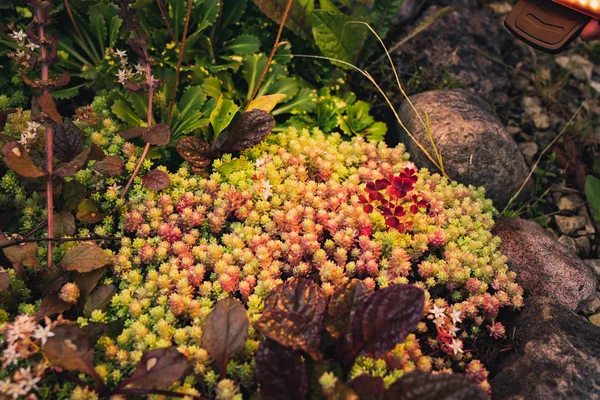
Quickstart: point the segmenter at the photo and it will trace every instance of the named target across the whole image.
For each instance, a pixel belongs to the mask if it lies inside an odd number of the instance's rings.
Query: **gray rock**
[[[589,268],[593,273],[595,275],[596,279],[600,280],[600,259],[586,259],[588,260],[584,260],[584,262]]]
[[[551,400],[600,399],[600,329],[572,312],[566,307],[557,303],[553,299],[545,297],[534,297],[527,301],[516,322],[516,349],[505,357],[500,359],[497,365],[497,372],[491,381],[492,391],[492,399],[505,400]]]
[[[450,90],[430,91],[411,96],[411,100],[419,113],[428,112],[433,139],[442,155],[445,168],[450,178],[462,183],[485,187],[487,196],[491,198],[497,208],[503,208],[528,176],[528,168],[514,140],[505,130],[501,122],[483,100],[463,90]],[[434,154],[427,132],[409,104],[405,101],[400,108],[399,116],[407,128],[430,153]],[[405,136],[404,140],[415,163],[420,167],[435,168],[426,156],[413,141]],[[529,196],[533,187],[531,180],[521,193],[523,199]]]
[[[565,69],[569,70],[577,80],[583,81],[587,81],[591,80],[594,64],[590,61],[586,59],[579,55],[576,54],[571,56],[560,56],[555,58],[556,63]]]
[[[594,314],[600,311],[600,292],[596,292],[596,293],[592,300],[587,304],[583,310],[583,313],[586,315]]]
[[[577,231],[585,227],[587,220],[586,216],[577,215],[579,216],[565,216],[555,215],[555,221],[557,226],[561,233],[568,235],[574,234]]]
[[[580,257],[584,257],[584,258],[589,256],[591,250],[591,246],[589,238],[586,236],[581,236],[574,239],[578,247]]]
[[[512,38],[503,27],[498,18],[490,8],[477,7],[481,0],[433,0],[434,5],[428,8],[423,15],[396,37],[388,37],[391,43],[401,40],[407,33],[411,32],[423,22],[423,18],[430,16],[444,6],[461,4],[466,6],[437,20],[432,28],[423,31],[401,46],[393,56],[398,69],[410,75],[414,73],[414,66],[420,66],[430,79],[422,90],[437,89],[444,86],[442,77],[449,77],[445,80],[458,83],[460,87],[486,99],[489,103],[508,100],[508,92],[514,75],[507,69],[489,58],[501,59],[503,46]],[[421,3],[430,3],[422,0]]]
[[[563,235],[558,240],[559,244],[560,243],[568,249],[574,254],[579,254],[579,248],[575,240],[569,236]]]
[[[538,224],[532,221],[515,218],[498,220],[492,231],[502,239],[500,249],[508,258],[507,263],[510,269],[517,273],[517,281],[524,289],[527,295],[549,296],[573,311],[581,310],[595,293],[597,282],[593,274],[583,261],[551,236]]]

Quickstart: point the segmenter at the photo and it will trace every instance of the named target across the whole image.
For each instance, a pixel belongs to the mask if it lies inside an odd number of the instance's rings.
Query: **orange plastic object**
[[[575,10],[596,19],[600,19],[600,0],[552,0],[557,3]]]

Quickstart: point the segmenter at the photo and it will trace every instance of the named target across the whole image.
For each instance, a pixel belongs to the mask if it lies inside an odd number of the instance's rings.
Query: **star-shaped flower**
[[[451,319],[452,317],[452,322],[455,324],[462,322],[461,315],[461,311],[460,311],[455,308],[453,308],[453,310],[450,314]]]
[[[115,51],[115,55],[120,58],[126,57],[126,52],[127,51],[123,50],[116,49]]]
[[[11,35],[10,33],[8,36],[20,43],[21,41],[22,43],[27,36],[23,31],[24,30],[20,30],[18,31],[13,31]]]
[[[441,319],[445,318],[445,316],[444,311],[445,313],[446,308],[441,308],[436,305],[434,305],[432,309],[429,312],[429,313],[434,315],[435,319]]]
[[[453,350],[454,355],[456,355],[459,353],[464,353],[463,348],[462,350],[463,343],[461,340],[453,338],[452,341],[448,346],[451,350]]]
[[[35,339],[39,339],[41,343],[42,347],[44,345],[49,337],[52,337],[56,335],[52,332],[50,330],[51,327],[48,325],[44,327],[43,328],[40,324],[35,330],[33,335],[32,335]]]
[[[34,51],[35,49],[39,48],[39,45],[35,44],[30,41],[27,45],[24,46],[27,47],[30,51]]]

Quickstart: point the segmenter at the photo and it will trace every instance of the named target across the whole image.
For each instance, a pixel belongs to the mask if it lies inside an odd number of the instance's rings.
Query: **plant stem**
[[[158,6],[161,13],[162,18],[164,21],[171,37],[173,41],[177,44],[178,41],[173,31],[165,11],[163,7],[162,0],[156,0]]]
[[[171,97],[169,104],[168,115],[168,120],[167,124],[170,125],[172,117],[172,111],[174,106],[178,83],[180,75],[180,71],[183,57],[184,53],[184,49],[187,37],[187,33],[193,4],[193,0],[188,0],[188,4],[186,16],[186,21],[184,27],[182,39],[180,45],[178,60],[177,64],[175,77],[173,89]]]
[[[53,212],[53,186],[52,182],[53,174],[53,137],[52,128],[49,122],[45,122],[46,150],[46,167],[47,175],[46,188],[47,210],[47,235],[48,239],[53,239],[54,231],[53,221],[54,217]],[[47,83],[49,79],[49,69],[47,57],[47,51],[45,43],[46,39],[44,29],[44,24],[40,22],[38,26],[38,33],[40,42],[40,46],[42,70],[42,82]],[[51,268],[53,263],[53,254],[52,241],[49,240],[47,250],[47,260],[48,268]],[[37,5],[35,10],[38,21],[42,21],[44,17],[42,7]],[[48,88],[44,85],[43,92],[44,95],[48,94]]]
[[[91,54],[93,54],[92,53],[85,39],[84,38],[74,17],[72,11],[70,7],[69,0],[64,0],[65,7],[72,23],[77,34],[87,51]]]
[[[92,237],[72,238],[39,238],[19,239],[8,242],[0,245],[0,250],[6,248],[18,245],[25,243],[36,242],[58,242],[56,243],[79,241],[100,241],[105,240],[114,241],[118,241],[122,239],[121,237],[117,237],[111,236],[112,237],[102,236],[96,236]]]
[[[146,79],[148,87],[148,105],[147,128],[150,129],[152,125],[153,100],[154,84],[151,71],[150,59],[147,52],[147,49],[144,44],[144,51],[146,66]],[[140,169],[146,157],[150,147],[150,143],[146,143],[142,154],[127,184],[120,197],[122,199],[124,199]]]
[[[256,96],[265,77],[268,71],[269,67],[280,44],[280,40],[283,29],[291,7],[293,0],[288,0],[279,27],[275,42],[272,49],[265,66],[251,96],[248,100],[245,111],[247,111],[248,106]]]

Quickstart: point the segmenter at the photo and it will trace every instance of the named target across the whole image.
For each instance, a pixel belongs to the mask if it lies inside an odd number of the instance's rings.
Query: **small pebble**
[[[593,324],[597,326],[600,326],[600,313],[597,313],[589,317],[589,321]]]
[[[559,210],[564,211],[571,211],[573,212],[577,210],[577,209],[583,202],[579,197],[575,196],[567,196],[560,198],[560,199],[557,204]]]
[[[563,235],[558,240],[558,242],[562,244],[569,249],[572,253],[576,255],[579,254],[579,248],[575,240],[569,236]]]
[[[555,220],[556,224],[561,233],[568,235],[570,235],[574,233],[578,230],[584,227],[587,221],[586,217],[580,215],[571,217],[556,215]]]
[[[518,146],[526,161],[529,165],[531,165],[535,156],[537,153],[539,149],[538,145],[534,142],[526,142],[524,143],[519,143]]]
[[[579,253],[580,257],[584,258],[589,256],[591,249],[590,241],[588,237],[586,236],[582,236],[575,238],[575,241],[579,250]]]
[[[539,113],[534,115],[533,114],[532,118],[534,125],[537,129],[545,130],[549,128],[550,128],[550,119],[547,113]]]
[[[589,315],[597,313],[600,309],[600,292],[597,292],[593,298],[585,307],[583,311],[585,315]]]

